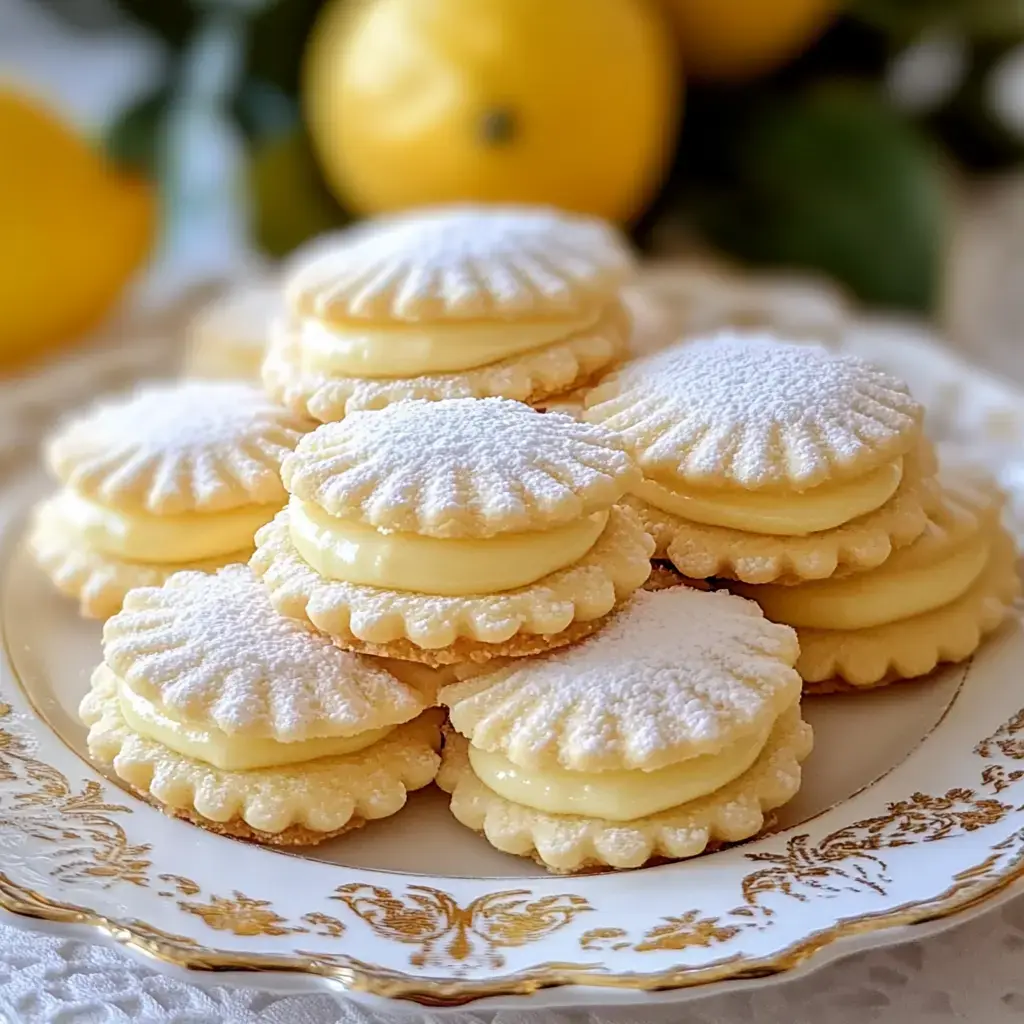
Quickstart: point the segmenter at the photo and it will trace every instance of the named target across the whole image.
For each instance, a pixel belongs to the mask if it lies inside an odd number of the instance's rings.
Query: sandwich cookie
[[[653,354],[617,372],[586,395],[585,419],[616,432],[636,458],[645,475],[628,500],[658,544],[658,556],[667,556],[684,575],[695,578],[724,577],[755,583],[792,582],[867,569],[882,563],[894,548],[911,542],[924,530],[923,481],[933,473],[933,455],[920,439],[923,412],[902,383],[857,358],[834,355],[820,348],[779,343],[769,336],[727,333]]]
[[[253,534],[281,508],[287,496],[280,478],[280,463],[312,424],[274,405],[256,388],[239,382],[193,382],[153,385],[100,404],[67,422],[46,445],[47,466],[64,487],[37,508],[28,544],[36,560],[62,592],[78,599],[83,616],[105,618],[117,611],[128,589],[159,584],[180,569],[212,570],[228,563],[246,561],[253,549]]]
[[[408,793],[432,782],[439,762],[440,714],[429,710],[422,695],[367,659],[343,651],[304,626],[276,615],[262,587],[245,566],[230,566],[212,574],[178,573],[159,588],[136,589],[127,596],[124,609],[104,625],[104,658],[80,707],[81,718],[89,728],[89,754],[162,810],[219,833],[275,845],[316,843],[402,809]]]
[[[308,622],[347,649],[435,665],[531,654],[565,644],[589,632],[648,577],[653,544],[632,513],[614,504],[640,477],[633,460],[609,431],[503,399],[402,402],[379,411],[354,413],[341,423],[324,425],[305,438],[283,465],[283,477],[291,495],[287,508],[259,532],[252,568],[263,580],[279,613]]]
[[[867,688],[925,675],[942,662],[959,662],[973,653],[987,634],[999,627],[1020,590],[1015,543],[998,521],[1002,497],[991,481],[979,486],[977,471],[941,473],[942,497],[929,506],[927,529],[914,543],[897,551],[879,568],[845,578],[806,583],[795,587],[734,585],[732,589],[758,602],[770,619],[796,627],[802,651],[797,666],[804,679],[806,692],[820,693]]]
[[[541,208],[505,206],[453,206],[387,218],[340,237],[331,249],[300,265],[286,287],[288,314],[276,325],[262,376],[270,394],[296,412],[326,422],[340,420],[353,411],[382,407],[401,400],[499,396],[534,403],[575,388],[625,355],[630,323],[618,291],[632,270],[632,258],[619,234],[603,222]]]
[[[695,857],[710,846],[749,838],[763,829],[766,813],[792,799],[800,784],[800,763],[811,751],[811,729],[800,719],[800,678],[793,668],[798,652],[794,631],[768,622],[753,603],[722,593],[707,593],[681,586],[653,593],[641,591],[605,628],[578,645],[514,663],[480,677],[443,688],[439,698],[450,710],[451,730],[446,739],[438,785],[452,795],[451,810],[457,819],[504,852],[533,858],[553,872],[572,872],[598,867],[633,868],[654,859]]]
[[[275,281],[237,285],[199,310],[186,330],[185,373],[191,377],[206,379],[232,379],[259,382],[271,326],[285,312],[281,285]]]

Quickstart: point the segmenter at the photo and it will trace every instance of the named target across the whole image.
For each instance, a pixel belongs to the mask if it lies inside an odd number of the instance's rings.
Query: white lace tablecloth
[[[562,1012],[478,1014],[469,1010],[444,1020],[460,1022],[493,1020],[498,1024],[577,1024],[584,1021],[633,1022],[648,1024],[864,1024],[871,1021],[898,1021],[902,1024],[961,1021],[977,1024],[1002,1024],[1024,1020],[1024,898],[966,924],[920,942],[854,955],[798,980],[687,1002],[684,1006],[623,1009],[601,1014]],[[0,923],[0,1018],[13,1024],[212,1024],[368,1024],[388,1020],[336,995],[276,995],[218,985],[215,977],[202,984],[186,984],[132,961],[119,951],[77,940],[24,934]],[[410,1008],[413,1020],[430,1021],[430,1014]]]

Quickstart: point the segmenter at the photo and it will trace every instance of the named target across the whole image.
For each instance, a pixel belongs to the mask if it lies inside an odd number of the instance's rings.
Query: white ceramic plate
[[[89,765],[75,709],[99,656],[99,625],[79,621],[71,604],[54,595],[18,545],[27,508],[47,486],[36,469],[27,467],[0,488],[0,905],[17,914],[70,929],[91,924],[115,942],[182,968],[246,972],[264,988],[340,984],[362,999],[409,999],[436,1006],[486,999],[489,1005],[570,1003],[596,1005],[640,999],[654,989],[675,1000],[708,984],[755,984],[808,963],[820,963],[855,947],[905,938],[908,925],[946,919],[1006,895],[1024,875],[1024,626],[1016,618],[971,661],[925,680],[859,696],[816,699],[806,706],[817,737],[800,796],[781,814],[774,834],[697,860],[624,873],[551,878],[527,861],[505,856],[453,821],[438,790],[415,794],[401,815],[308,852],[281,853],[225,839],[161,815]],[[918,388],[941,390],[950,411],[939,425],[978,453],[989,452],[989,423],[1004,428],[1019,399],[953,361],[937,359]],[[966,407],[983,428],[963,429]],[[885,350],[907,358],[895,340]]]

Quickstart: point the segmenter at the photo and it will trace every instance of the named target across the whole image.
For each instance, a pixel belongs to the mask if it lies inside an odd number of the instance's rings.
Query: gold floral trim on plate
[[[279,901],[238,891],[204,896],[201,884],[179,874],[155,873],[150,845],[132,845],[122,824],[131,824],[132,807],[103,801],[101,782],[86,782],[78,792],[63,773],[35,757],[26,736],[39,726],[2,703],[0,715],[0,821],[6,832],[40,844],[40,852],[55,868],[48,877],[82,882],[102,890],[122,883],[151,891],[215,932],[269,938],[314,935],[331,944],[364,926],[381,939],[410,950],[406,962],[415,974],[372,964],[323,947],[314,951],[297,946],[291,954],[229,951],[205,946],[192,937],[138,920],[120,921],[46,896],[0,872],[0,905],[10,912],[57,922],[90,924],[164,962],[187,968],[249,970],[297,969],[355,984],[362,990],[430,1005],[460,1005],[482,997],[526,995],[547,986],[596,985],[627,989],[674,989],[796,968],[811,954],[845,936],[944,916],[998,892],[1024,874],[1024,841],[1019,830],[984,847],[985,855],[956,873],[947,887],[930,898],[899,905],[890,912],[867,912],[766,956],[728,954],[729,944],[739,936],[780,928],[780,901],[794,901],[806,911],[815,901],[837,901],[846,893],[886,896],[893,888],[890,858],[922,843],[932,844],[989,830],[1014,813],[1014,805],[993,796],[1018,781],[992,781],[994,768],[1006,771],[1001,759],[1024,760],[1015,737],[1024,729],[1024,709],[1017,712],[974,747],[982,769],[982,790],[952,789],[937,797],[920,793],[888,804],[881,814],[843,826],[813,843],[805,832],[789,837],[782,846],[743,855],[754,868],[745,874],[730,911],[712,914],[684,905],[634,930],[607,918],[593,899],[574,893],[538,893],[535,887],[495,890],[467,900],[430,885],[352,881],[338,886],[328,897],[353,915],[347,920],[320,909],[292,917],[278,910]],[[504,969],[509,951],[541,943],[568,928],[576,933],[561,949],[574,945],[590,962],[543,963],[496,977],[476,977],[474,969]],[[698,968],[674,966],[665,970],[616,972],[616,961],[630,952],[648,956],[721,946],[724,955]],[[421,974],[427,969],[447,972],[445,977]]]
[[[597,621],[644,583],[649,573],[652,543],[631,513],[615,506],[600,539],[583,559],[526,587],[498,594],[466,597],[442,597],[386,590],[323,579],[296,553],[289,534],[289,513],[286,509],[257,534],[257,550],[250,564],[268,587],[272,602],[281,614],[305,621],[346,645],[353,640],[374,646],[370,653],[417,658],[417,649],[427,652],[418,660],[463,660],[455,651],[445,651],[462,638],[493,646],[495,657],[503,653],[499,648],[521,633],[544,637],[544,647],[558,645],[558,635],[579,624]],[[401,654],[387,650],[389,645],[406,641]]]
[[[623,358],[628,353],[629,319],[621,305],[613,303],[596,324],[557,342],[470,371],[405,378],[380,378],[335,377],[302,369],[298,323],[287,319],[276,324],[263,368],[263,383],[271,397],[297,414],[326,422],[336,422],[355,410],[377,409],[404,400],[501,397],[534,404],[571,389]]]

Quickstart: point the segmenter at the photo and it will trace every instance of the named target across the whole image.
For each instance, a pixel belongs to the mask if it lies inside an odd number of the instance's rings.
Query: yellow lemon
[[[329,182],[342,202],[359,213],[378,213],[422,204],[461,200],[543,203],[626,222],[640,213],[659,185],[671,151],[677,124],[681,81],[670,29],[648,0],[364,0],[356,4],[334,0],[325,9],[313,33],[304,74],[305,107],[315,146]]]
[[[837,0],[661,0],[677,30],[687,71],[699,77],[711,79],[730,79],[747,77],[769,71],[797,54],[811,42],[826,25],[838,6]]]
[[[149,184],[114,172],[78,135],[46,109],[13,90],[0,88],[0,133],[4,154],[0,162],[0,369],[33,358],[54,345],[78,336],[101,320],[118,297],[129,277],[150,250],[155,230],[156,202]]]

